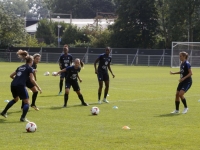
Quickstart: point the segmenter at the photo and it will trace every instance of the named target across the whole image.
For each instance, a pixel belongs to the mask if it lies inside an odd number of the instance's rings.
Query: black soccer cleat
[[[2,112],[1,111],[1,115],[6,118],[7,118],[7,114]]]
[[[20,121],[23,122],[31,122],[25,118],[22,118],[21,116]]]
[[[88,104],[84,102],[84,103],[81,104],[84,106],[89,106],[89,104]]]

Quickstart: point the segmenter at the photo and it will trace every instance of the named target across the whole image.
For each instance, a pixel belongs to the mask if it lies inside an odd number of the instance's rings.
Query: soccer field
[[[27,115],[27,119],[36,123],[39,129],[34,133],[27,133],[25,130],[26,123],[19,121],[21,114],[21,100],[8,110],[8,118],[4,118],[0,115],[0,129],[1,133],[0,140],[0,149],[5,150],[17,149],[24,150],[30,149],[33,150],[52,150],[57,149],[91,150],[95,149],[106,150],[127,150],[131,149],[140,150],[146,149],[151,150],[175,150],[179,149],[186,150],[194,150],[200,148],[199,138],[200,136],[200,102],[198,102],[200,95],[199,91],[200,87],[200,70],[197,68],[192,68],[193,74],[193,84],[191,88],[185,95],[188,105],[189,110],[187,114],[181,114],[173,115],[169,113],[175,109],[174,102],[175,94],[178,83],[179,75],[170,75],[168,71],[179,71],[179,68],[159,67],[142,67],[128,66],[112,65],[112,70],[116,77],[114,79],[110,77],[110,83],[109,96],[106,98],[111,102],[108,104],[104,103],[100,105],[97,101],[98,82],[93,65],[86,65],[81,71],[79,75],[83,81],[79,84],[85,100],[90,106],[82,106],[76,94],[72,88],[69,95],[68,108],[62,108],[63,104],[64,90],[62,95],[58,97],[59,87],[59,77],[49,76],[42,75],[47,71],[51,72],[59,70],[58,64],[50,64],[38,63],[37,81],[42,89],[43,93],[38,95],[36,104],[40,109],[38,112],[31,108]],[[11,100],[12,96],[10,90],[10,85],[11,79],[9,76],[21,63],[0,63],[0,111],[2,111],[6,105],[5,100]],[[95,116],[91,116],[90,109],[94,106],[99,107],[100,111],[99,115]],[[131,130],[123,130],[122,126],[129,126]],[[180,102],[180,111],[183,111],[183,106]],[[113,106],[117,106],[119,109],[113,109]],[[29,92],[30,99],[33,94]]]

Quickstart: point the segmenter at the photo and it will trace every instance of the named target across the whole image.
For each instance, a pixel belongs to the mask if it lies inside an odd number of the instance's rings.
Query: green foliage
[[[110,41],[111,43],[110,39],[111,33],[109,30],[106,30],[102,31],[102,33],[99,33],[96,37],[92,36],[89,36],[91,41],[90,44],[92,47],[100,48],[104,48],[110,46]]]
[[[110,78],[109,97],[107,97],[110,102],[109,104],[102,103],[100,106],[97,102],[98,81],[95,74],[93,65],[86,65],[79,74],[83,82],[79,84],[85,101],[91,105],[87,107],[81,106],[77,94],[71,89],[69,94],[68,107],[62,109],[64,94],[58,97],[59,88],[58,86],[60,77],[44,76],[43,73],[47,71],[51,72],[59,70],[58,63],[52,64],[38,63],[37,81],[43,90],[43,94],[38,94],[36,104],[40,109],[38,112],[31,108],[27,114],[27,119],[36,123],[38,127],[35,133],[26,133],[25,128],[26,123],[19,122],[21,114],[21,102],[20,100],[8,110],[8,118],[4,119],[1,115],[0,122],[1,135],[0,137],[1,149],[6,150],[29,150],[48,150],[52,149],[65,150],[123,150],[175,150],[179,149],[184,150],[195,150],[199,149],[199,143],[198,139],[200,134],[199,125],[200,125],[199,114],[199,100],[200,70],[193,67],[193,79],[195,81],[190,90],[185,94],[189,109],[188,114],[181,114],[173,115],[169,113],[176,107],[174,105],[175,93],[178,82],[179,75],[170,76],[168,67],[145,67],[123,66],[113,65],[111,66],[116,78]],[[3,102],[7,99],[11,101],[12,97],[10,90],[10,84],[11,80],[9,76],[15,69],[24,63],[1,63],[0,68],[4,71],[1,75],[2,80],[0,80],[1,101],[0,106],[1,110],[8,104]],[[96,116],[91,116],[90,111],[93,106],[100,107],[100,113]],[[122,126],[129,126],[132,130],[122,130]],[[181,102],[179,110],[183,111],[183,106]],[[28,91],[31,100],[32,93]],[[113,109],[113,106],[118,106],[118,109]],[[177,68],[171,71],[177,71]]]
[[[152,48],[155,43],[155,39],[158,32],[158,14],[155,5],[155,0],[125,0],[120,2],[120,6],[117,11],[118,17],[114,25],[110,28],[113,32],[112,36],[111,37],[112,46],[115,47],[124,47],[128,48],[131,47]]]
[[[44,20],[41,20],[38,22],[38,26],[36,34],[37,39],[38,38],[42,38],[46,44],[48,44],[55,43],[56,41],[56,36],[54,30],[54,23],[53,23],[50,21],[46,19],[42,19]]]
[[[13,1],[8,0],[4,0],[2,1],[7,10],[10,10],[8,11],[12,12],[17,15],[23,17],[25,17],[25,13],[29,11],[29,10],[26,0],[11,0]]]
[[[5,46],[5,47],[13,45],[16,43],[18,43],[24,40],[25,36],[24,25],[24,20],[21,18],[19,18],[14,14],[3,6],[3,5],[0,1],[0,36],[1,46]]]
[[[21,42],[22,43],[16,44],[14,45],[17,47],[46,47],[46,44],[43,42],[39,42],[38,39],[36,39],[34,35],[27,34],[26,36],[26,40]]]
[[[73,16],[73,18],[94,18],[96,15],[97,11],[102,12],[114,12],[115,10],[115,4],[113,1],[113,0],[76,0],[45,0],[46,4],[47,4],[49,9],[53,12],[60,13],[64,13],[69,14],[67,13],[72,12]]]

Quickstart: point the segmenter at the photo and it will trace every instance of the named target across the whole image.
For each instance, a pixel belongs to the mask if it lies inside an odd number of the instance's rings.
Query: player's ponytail
[[[80,63],[81,67],[84,67],[84,63],[80,60]]]
[[[29,55],[30,54],[26,51],[24,50],[19,49],[21,50],[18,50],[17,54],[20,59],[25,60],[26,60],[26,63],[30,63],[33,59],[33,57]]]

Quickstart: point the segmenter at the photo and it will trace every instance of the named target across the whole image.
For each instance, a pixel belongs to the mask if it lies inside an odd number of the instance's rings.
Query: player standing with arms
[[[180,78],[176,93],[175,101],[175,105],[176,109],[172,112],[171,113],[175,114],[179,113],[179,110],[180,98],[184,106],[183,114],[187,113],[188,109],[185,97],[184,98],[184,94],[188,91],[192,84],[192,77],[191,79],[192,73],[191,66],[189,62],[187,61],[188,57],[188,53],[187,53],[183,51],[184,52],[180,52],[179,55],[181,63],[180,67],[180,71],[178,72],[171,72],[170,70],[170,74],[180,74]]]
[[[77,94],[80,100],[82,105],[84,106],[88,106],[87,102],[86,104],[83,97],[80,91],[80,88],[77,80],[78,78],[81,83],[82,81],[78,76],[78,74],[83,66],[83,62],[81,61],[79,60],[81,59],[76,58],[74,62],[74,65],[72,66],[67,67],[62,70],[58,72],[57,71],[57,75],[61,73],[65,72],[67,73],[66,80],[66,86],[64,98],[64,103],[63,107],[67,107],[68,97],[70,89],[71,85],[72,86],[74,90]]]
[[[114,78],[115,76],[112,71],[110,65],[112,59],[109,55],[111,51],[111,49],[112,48],[108,47],[105,49],[105,53],[104,53],[100,55],[99,56],[95,61],[94,64],[95,72],[97,75],[97,76],[99,82],[98,97],[98,103],[101,104],[101,99],[100,101],[103,85],[103,80],[105,84],[104,97],[103,102],[108,103],[110,102],[106,99],[108,93],[109,87],[109,77],[108,70],[109,70],[113,77]],[[98,68],[97,70],[97,65],[96,65],[99,61]]]
[[[64,69],[69,66],[71,66],[73,59],[72,55],[70,54],[68,54],[69,49],[67,44],[65,44],[63,48],[64,55],[63,53],[59,58],[59,62],[60,70]],[[59,86],[60,90],[58,94],[59,95],[63,94],[62,93],[63,83],[64,79],[66,76],[66,72],[62,72],[60,75],[60,79]]]

